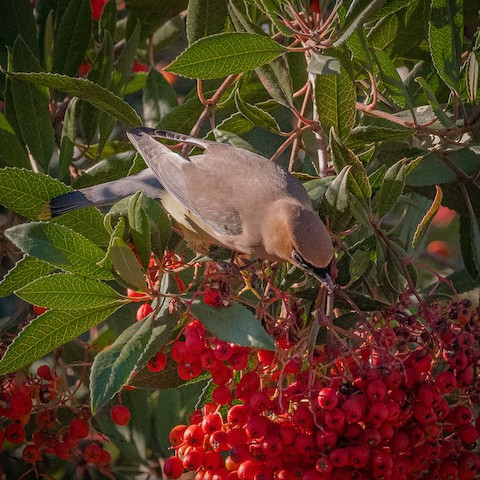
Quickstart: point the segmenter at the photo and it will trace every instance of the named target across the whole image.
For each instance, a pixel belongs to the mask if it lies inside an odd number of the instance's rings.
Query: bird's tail
[[[108,205],[112,205],[119,200],[135,193],[141,191],[147,196],[154,199],[160,199],[164,191],[163,187],[150,169],[146,169],[138,174],[105,183],[84,188],[80,190],[69,192],[52,199],[44,205],[39,216],[39,220],[46,220],[66,213],[85,208],[94,206],[99,207]]]
[[[80,191],[72,191],[50,200],[50,202],[44,204],[38,218],[40,220],[47,220],[53,217],[56,217],[63,214],[80,209],[90,207],[96,205]]]

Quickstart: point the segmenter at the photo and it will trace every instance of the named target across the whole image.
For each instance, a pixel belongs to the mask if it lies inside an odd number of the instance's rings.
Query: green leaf
[[[170,313],[170,297],[164,297],[163,299],[159,299],[162,303],[160,307],[155,308],[154,314],[152,315],[154,327],[152,333],[151,338],[139,362],[139,365],[144,365],[165,345],[176,336],[178,332],[175,330],[180,318],[180,311],[177,310]],[[162,288],[162,293],[172,293],[167,289]],[[145,366],[147,371],[151,373]],[[141,373],[142,369],[138,372]]]
[[[345,18],[344,24],[342,27],[342,31],[340,31],[337,38],[334,43],[335,47],[339,46],[350,38],[350,37],[357,29],[361,25],[374,15],[387,0],[371,0],[363,4],[360,2],[356,4],[364,8],[359,9],[351,8],[350,9]]]
[[[0,111],[0,166],[8,166],[24,168],[31,168],[27,153],[25,149],[19,140],[11,126],[4,115]]]
[[[333,164],[337,173],[341,172],[346,165],[351,165],[351,170],[349,174],[349,191],[364,203],[369,204],[372,191],[364,166],[351,150],[347,149],[333,128],[330,131],[330,145],[332,153]]]
[[[51,265],[39,259],[26,255],[16,263],[13,268],[9,270],[7,274],[3,278],[0,283],[0,298],[2,298],[10,295],[17,289],[28,284],[38,278],[50,274],[55,268]]]
[[[145,271],[148,269],[151,252],[150,227],[147,215],[143,207],[143,198],[144,196],[142,192],[137,192],[128,199],[127,209],[128,213],[128,220],[130,227],[130,233],[135,244],[136,252]]]
[[[55,197],[72,190],[57,180],[45,175],[22,169],[8,168],[0,169],[0,204],[24,216],[29,219],[36,220],[40,214],[46,202]]]
[[[148,318],[136,323],[125,330],[109,348],[97,354],[91,369],[90,382],[92,413],[96,413],[101,408],[124,386],[136,368],[150,340],[153,329],[153,322]]]
[[[213,79],[252,70],[270,62],[285,52],[285,48],[276,42],[265,36],[251,33],[222,33],[198,40],[189,47],[164,70],[189,78]]]
[[[256,317],[245,307],[237,302],[233,303],[228,307],[221,307],[217,308],[208,306],[197,300],[192,303],[190,307],[191,312],[213,335],[222,340],[243,346],[262,349],[275,350],[275,344]]]
[[[167,114],[163,117],[157,127],[158,128],[178,132],[190,131],[194,127],[196,120],[201,114],[205,107],[196,96],[190,98],[178,106],[174,108]]]
[[[272,98],[276,100],[279,104],[288,108],[291,107],[293,100],[293,96],[292,81],[287,57],[284,55],[263,66],[259,67],[255,70],[260,80],[265,88]]]
[[[369,45],[377,50],[385,52],[392,58],[396,58],[401,56],[425,38],[424,11],[425,0],[398,0],[394,1],[388,1],[380,11],[376,17],[378,19],[369,33],[368,38]]]
[[[28,147],[32,156],[45,171],[50,163],[55,143],[54,133],[49,108],[49,93],[47,89],[36,85],[31,85],[22,81],[14,75],[42,75],[39,73],[12,73],[11,83],[12,87],[12,94],[16,117],[24,141]],[[38,61],[20,36],[14,43],[12,55],[12,67],[15,72],[37,72],[41,69]]]
[[[463,47],[463,0],[431,0],[430,18],[428,24],[428,40],[433,63],[439,75],[446,84],[453,90],[458,92],[460,79],[460,71],[462,63],[461,58]]]
[[[350,171],[352,167],[351,165],[346,165],[335,178],[327,190],[325,194],[325,198],[327,201],[333,208],[342,213],[348,210],[349,200],[348,183],[348,179]]]
[[[349,196],[348,189],[351,166],[349,165],[344,167],[340,173],[335,178],[328,188],[325,194],[325,201],[322,205],[322,209],[325,209],[326,215],[328,217],[329,225],[333,232],[340,232],[344,230],[350,222],[352,216],[349,207]]]
[[[76,141],[77,126],[76,122],[77,118],[77,99],[73,98],[69,103],[65,113],[61,137],[58,171],[57,175],[59,179],[63,180],[69,177],[69,168],[73,161],[75,143]]]
[[[2,0],[0,3],[0,30],[2,39],[5,45],[12,48],[19,35],[29,47],[37,59],[39,55],[36,26],[32,5],[29,0]]]
[[[351,213],[358,223],[372,232],[372,226],[370,221],[371,213],[365,202],[361,201],[355,195],[351,194],[349,196],[349,204]],[[349,178],[351,178],[352,174],[350,170],[349,174]]]
[[[132,74],[132,67],[136,54],[139,45],[141,28],[139,23],[137,23],[131,35],[127,38],[123,49],[118,59],[112,84],[112,91],[117,94],[120,94],[127,83]]]
[[[316,75],[324,75],[328,74],[335,75],[340,75],[341,69],[340,61],[334,57],[313,52],[307,66],[307,72]]]
[[[178,101],[177,96],[173,88],[159,71],[152,67],[149,71],[146,84],[143,95],[143,110],[144,126],[153,127],[169,112],[174,108],[178,106]]]
[[[407,179],[407,184],[413,186],[420,186],[442,184],[456,182],[457,178],[456,174],[441,158],[434,153],[430,153],[420,159],[420,160],[408,174]],[[471,148],[465,147],[448,153],[448,160],[466,175],[475,175],[480,167],[480,155]]]
[[[480,93],[479,88],[479,63],[476,52],[472,51],[469,55],[466,63],[465,84],[466,91],[468,99],[470,103],[475,104]]]
[[[37,279],[25,286],[15,291],[15,294],[24,300],[32,304],[54,309],[72,311],[80,309],[87,310],[110,306],[114,306],[120,303],[129,302],[109,286],[99,280],[89,279],[76,274],[64,273],[59,273],[43,277]]]
[[[250,105],[242,100],[238,91],[237,91],[235,96],[235,100],[237,108],[241,114],[245,116],[249,120],[256,126],[264,129],[270,132],[275,133],[280,133],[280,128],[274,117],[267,112],[254,105]]]
[[[157,0],[126,0],[126,8],[133,13],[133,19],[137,18],[140,20],[142,28],[142,38],[144,39],[152,33],[156,32],[167,23],[170,18],[177,17],[179,13],[187,9],[188,4],[188,0],[163,0],[160,2]]]
[[[341,139],[346,139],[350,133],[355,121],[356,107],[355,108],[356,96],[355,85],[345,68],[342,68],[340,75],[332,74],[317,75],[315,82],[315,101],[319,119],[324,133],[326,136],[332,127],[333,127]]]
[[[92,13],[90,5],[90,0],[77,0],[69,2],[55,33],[55,44],[53,54],[53,72],[70,76],[74,76],[77,72],[78,68],[83,60],[90,41],[92,30]]]
[[[234,146],[259,154],[261,153],[257,150],[249,143],[239,136],[231,133],[220,130],[216,128],[212,130],[212,132],[216,142]]]
[[[57,180],[45,175],[22,169],[6,168],[0,170],[0,204],[32,220],[37,220],[41,215],[50,199],[73,190]],[[68,213],[52,220],[51,222],[63,225],[81,234],[98,245],[106,245],[109,238],[103,224],[103,216],[99,211],[93,208],[89,208]]]
[[[254,123],[239,112],[238,112],[224,119],[217,127],[217,130],[231,133],[238,136],[243,135],[250,131],[255,127]]]
[[[302,184],[305,188],[315,209],[319,207],[322,202],[326,192],[333,181],[336,177],[330,176],[325,177],[313,179]]]
[[[118,309],[119,305],[94,310],[69,312],[67,311],[49,310],[30,322],[15,338],[0,361],[0,375],[16,371],[39,359],[102,322]]]
[[[142,200],[142,207],[146,213],[150,225],[151,245],[151,249],[159,258],[163,257],[164,251],[166,248],[172,232],[172,223],[168,215],[159,202],[143,195]]]
[[[67,77],[62,75],[46,73],[19,73],[7,72],[15,80],[20,80],[38,85],[55,89],[89,102],[118,120],[130,127],[140,126],[141,121],[134,109],[123,100],[104,88],[94,83],[84,79]]]
[[[475,259],[475,254],[476,254],[473,243],[475,240],[475,235],[472,228],[473,223],[469,217],[460,214],[460,223],[459,232],[461,251],[464,265],[470,279],[480,279],[480,269],[478,264]]]
[[[109,237],[103,223],[103,215],[95,208],[87,208],[71,212],[60,216],[50,220],[50,223],[62,225],[80,234],[98,246],[104,246],[108,245]]]
[[[135,255],[127,244],[120,237],[113,237],[109,247],[110,255],[113,266],[121,279],[136,290],[144,291],[146,287],[146,283],[144,274]]]
[[[441,205],[443,193],[440,187],[436,186],[436,194],[431,206],[422,219],[417,228],[412,241],[412,245],[414,249],[418,248],[422,240],[425,236],[431,224]]]
[[[273,23],[278,29],[281,32],[286,36],[291,36],[292,34],[291,30],[281,21],[282,13],[283,13],[281,8],[282,2],[278,2],[277,0],[254,0],[254,3],[264,12],[265,12]]]
[[[188,3],[187,18],[187,36],[189,45],[202,38],[220,33],[224,30],[226,23],[228,14],[227,3],[223,0],[199,0]]]
[[[112,66],[114,59],[113,43],[109,33],[107,31],[104,36],[102,44],[93,62],[92,67],[88,75],[88,80],[108,89],[111,83],[112,70]],[[101,113],[95,106],[88,102],[82,102],[80,114],[84,134],[88,144],[91,143],[98,127]]]
[[[30,255],[74,273],[95,278],[106,279],[112,279],[112,274],[108,269],[99,267],[96,263],[103,259],[104,252],[95,244],[80,234],[62,225],[42,222],[32,222],[12,227],[5,231],[5,235],[23,251]]]
[[[439,103],[435,95],[431,89],[428,83],[424,78],[420,77],[416,77],[415,80],[421,87],[427,97],[429,103],[438,119],[445,127],[449,128],[453,127],[454,123],[453,119],[447,116],[445,112]]]
[[[470,292],[480,287],[480,275],[474,279],[473,278],[468,270],[462,269],[463,270],[458,270],[444,278],[448,283],[442,281],[439,285],[436,283],[431,285],[419,292],[422,296],[426,296],[430,294],[435,287],[435,290],[431,297],[452,296],[453,292],[451,286],[452,284],[456,293],[461,294]],[[476,277],[476,272],[474,274]]]
[[[108,32],[111,38],[115,37],[116,26],[117,22],[117,13],[116,0],[108,0],[104,7],[100,20],[100,25],[102,34],[102,38]]]
[[[376,190],[380,188],[382,186],[383,180],[387,171],[387,169],[386,165],[383,165],[369,175],[369,181],[372,188],[372,190]]]
[[[381,79],[385,94],[394,102],[402,108],[413,109],[412,103],[407,90],[393,62],[385,52],[377,50],[372,54],[377,66],[379,75]]]
[[[389,168],[386,173],[381,187],[375,199],[375,210],[380,219],[392,209],[397,203],[404,190],[406,174],[405,171],[405,161],[402,159]]]
[[[370,253],[364,250],[358,249],[352,255],[349,266],[350,282],[352,283],[356,281],[365,273],[367,269],[371,264],[371,260]]]
[[[400,128],[389,128],[373,125],[362,125],[354,127],[346,141],[346,145],[350,148],[354,148],[363,147],[367,144],[372,143],[376,143],[389,140],[394,141],[403,141],[408,142],[412,139],[413,133],[412,129]]]

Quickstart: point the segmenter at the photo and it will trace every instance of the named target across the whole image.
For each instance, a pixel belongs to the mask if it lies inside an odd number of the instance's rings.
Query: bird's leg
[[[239,256],[236,251],[232,251],[231,263],[236,266],[246,286],[239,292],[239,295],[247,291],[251,291],[257,299],[262,300],[262,296],[255,290],[251,283],[251,276],[248,276],[247,269],[256,261],[252,260],[247,260]],[[242,265],[238,265],[239,262]]]
[[[244,281],[245,285],[245,286],[239,293],[239,295],[247,291],[251,291],[257,298],[257,299],[262,300],[262,296],[259,294],[251,284],[251,279],[244,270],[241,270],[240,273]]]

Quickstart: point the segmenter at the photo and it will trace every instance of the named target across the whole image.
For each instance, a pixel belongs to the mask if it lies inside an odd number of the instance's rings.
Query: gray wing
[[[204,181],[200,178],[202,173],[193,162],[170,150],[164,145],[153,139],[150,135],[154,135],[175,140],[183,141],[206,149],[212,142],[202,140],[175,133],[144,128],[138,128],[127,133],[130,140],[159,180],[163,187],[179,201],[190,211],[199,217],[218,234],[235,235],[242,233],[242,222],[238,211],[232,206],[231,202],[225,202],[226,198],[208,194],[210,189],[215,188],[222,179],[220,175],[216,176],[214,171],[210,172],[212,175]],[[204,157],[200,155],[194,158]]]

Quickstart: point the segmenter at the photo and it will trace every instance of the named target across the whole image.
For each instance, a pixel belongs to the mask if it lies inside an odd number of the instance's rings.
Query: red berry
[[[241,426],[239,427],[245,426],[248,419],[248,414],[245,406],[241,404],[238,404],[233,406],[228,410],[227,415],[227,422],[232,425]]]
[[[231,398],[231,394],[229,389],[224,385],[219,385],[213,390],[212,395],[212,399],[216,404],[221,405],[225,405],[230,402]]]
[[[212,450],[210,450],[205,453],[202,466],[208,471],[212,471],[211,472],[215,471],[220,468],[223,464],[223,458],[220,453]]]
[[[184,470],[183,463],[178,457],[174,456],[167,459],[164,465],[163,470],[166,477],[171,479],[175,479],[179,478],[182,474]]]
[[[383,381],[379,380],[374,380],[367,385],[366,393],[369,400],[372,401],[380,402],[384,400],[386,396],[387,392],[387,388]]]
[[[276,457],[282,453],[283,445],[282,440],[276,435],[267,435],[263,441],[261,447],[263,451],[267,457]]]
[[[349,449],[349,464],[355,468],[360,469],[365,467],[368,463],[370,457],[370,453],[368,449],[364,446],[354,446]]]
[[[317,399],[318,403],[320,407],[327,410],[331,410],[337,406],[338,402],[338,397],[335,390],[328,387],[324,387],[319,393]]]
[[[5,429],[5,436],[6,440],[13,444],[17,444],[22,443],[25,439],[26,434],[25,429],[18,421],[9,424]]]
[[[254,480],[255,474],[256,474],[258,470],[258,466],[251,460],[246,460],[239,465],[237,473],[240,480]]]
[[[131,289],[127,289],[127,297],[133,302],[146,302],[144,301],[148,299],[148,297],[145,293],[136,291]]]
[[[38,367],[37,371],[37,375],[42,379],[48,381],[52,381],[53,377],[49,366],[47,365],[42,365]]]
[[[101,451],[101,455],[99,460],[98,463],[99,466],[104,466],[104,467],[109,465],[111,460],[111,456],[109,452],[103,449]]]
[[[100,461],[102,454],[102,450],[97,444],[93,443],[86,445],[82,456],[85,461],[89,463],[96,464]]]
[[[359,401],[352,399],[348,399],[342,404],[341,409],[345,416],[345,421],[348,423],[355,423],[361,420],[364,412],[362,405]]]
[[[184,440],[188,445],[193,447],[202,445],[205,435],[203,430],[200,425],[195,424],[187,427],[185,430],[183,437]]]
[[[159,372],[163,370],[166,366],[167,362],[167,358],[165,354],[160,351],[147,362],[147,367],[149,371],[154,372]]]
[[[136,320],[139,321],[143,320],[146,317],[152,312],[153,312],[153,309],[149,303],[143,303],[138,309],[136,313]]]
[[[463,443],[471,444],[475,442],[480,436],[480,434],[478,430],[472,425],[466,425],[462,427],[458,430],[458,434]]]
[[[173,428],[172,429],[169,434],[169,441],[171,445],[175,447],[179,445],[183,442],[183,436],[185,431],[187,427],[186,425],[178,425]]]
[[[42,314],[47,311],[48,311],[48,308],[40,306],[34,305],[33,304],[33,309],[34,313],[38,316]]]
[[[87,422],[81,418],[74,418],[70,424],[69,429],[69,435],[74,438],[81,439],[87,437],[89,432],[89,427]]]
[[[25,462],[28,463],[35,463],[39,461],[40,461],[41,457],[40,449],[38,445],[29,444],[31,445],[26,445],[22,453],[22,457]]]
[[[311,11],[318,14],[320,13],[319,0],[310,0],[310,7]]]
[[[331,453],[329,457],[329,459],[332,465],[336,468],[340,468],[348,465],[350,460],[349,449],[345,448],[335,448]]]
[[[218,430],[222,429],[223,421],[221,416],[217,413],[205,415],[201,423],[201,426],[204,433],[209,435]]]
[[[183,458],[183,467],[187,470],[192,471],[196,471],[202,464],[204,457],[204,448],[200,446],[195,448],[190,448],[185,454]]]
[[[130,422],[131,414],[128,408],[122,405],[116,405],[111,408],[110,415],[114,423],[121,426],[126,425]]]
[[[94,21],[98,21],[100,18],[102,14],[104,7],[107,2],[107,0],[91,0],[92,17]]]

